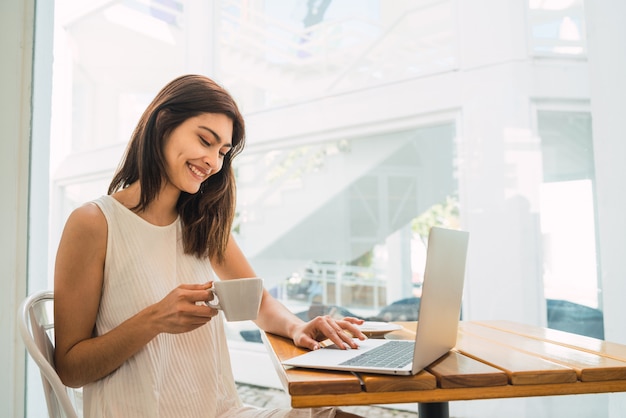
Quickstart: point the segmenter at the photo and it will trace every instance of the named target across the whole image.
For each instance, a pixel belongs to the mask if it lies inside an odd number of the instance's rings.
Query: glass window
[[[294,2],[287,6],[280,0],[246,2],[221,1],[217,74],[239,97],[246,112],[322,97],[338,93],[454,69],[457,64],[456,50],[455,1],[385,3],[377,0],[308,1]]]
[[[598,338],[604,338],[603,319],[599,301],[601,291],[598,279],[598,265],[597,261],[594,193],[595,176],[591,116],[588,112],[539,110],[537,115],[538,129],[542,144],[544,182],[541,189],[541,225],[544,265],[543,278],[547,303],[548,327],[582,334]]]
[[[547,56],[551,55],[556,56],[560,55],[567,56],[584,56],[586,52],[586,30],[584,14],[583,0],[529,0],[530,45],[532,54]]]
[[[389,255],[385,248],[386,241],[398,231],[408,229],[409,235],[405,245],[423,245],[421,238],[427,237],[428,227],[434,224],[458,226],[458,216],[443,212],[443,208],[453,204],[459,188],[454,177],[454,126],[450,124],[438,125],[294,147],[285,145],[263,152],[247,151],[238,162],[239,211],[235,229],[238,241],[264,277],[270,277],[277,287],[274,293],[287,297],[286,302],[305,310],[312,302],[342,307],[359,316],[374,316],[389,302],[392,294],[402,298],[415,296],[421,283],[421,271],[412,272],[412,250],[392,260],[405,266],[405,276],[393,279],[394,286],[407,288],[400,292],[387,290]]]

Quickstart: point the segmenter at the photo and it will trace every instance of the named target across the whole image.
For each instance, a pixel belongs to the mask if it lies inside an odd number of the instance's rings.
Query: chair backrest
[[[18,326],[23,341],[28,352],[40,369],[48,411],[50,418],[78,418],[77,412],[68,394],[69,388],[62,383],[54,367],[54,326],[53,311],[54,295],[52,291],[40,291],[29,296],[21,303],[18,314]]]

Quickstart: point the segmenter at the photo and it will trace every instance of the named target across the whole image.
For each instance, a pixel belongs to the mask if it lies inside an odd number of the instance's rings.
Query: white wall
[[[0,293],[0,371],[0,402],[3,416],[18,417],[24,415],[24,375],[25,353],[16,328],[16,314],[19,304],[26,294],[28,197],[29,173],[30,109],[32,67],[32,52],[34,0],[1,0],[0,5],[0,52],[2,59],[0,70],[0,122],[2,133],[0,140],[0,189],[3,193],[0,208],[0,278],[2,285]]]
[[[626,28],[623,19],[626,14],[626,3],[622,0],[595,0],[586,2],[590,66],[591,102],[593,114],[593,126],[594,148],[597,189],[598,220],[602,291],[601,300],[604,308],[605,339],[626,344],[626,328],[623,320],[626,314],[624,306],[624,295],[626,295],[626,264],[624,260],[624,245],[626,234],[626,198],[623,193],[626,176],[626,165],[623,160],[626,155],[626,142],[624,136],[624,110],[623,101],[626,96],[626,83],[623,78],[626,73]],[[609,417],[622,417],[626,408],[626,393],[610,394],[609,403]]]
[[[623,78],[626,73],[626,28],[623,21],[626,14],[626,3],[622,0],[601,0],[588,2],[587,8],[588,36],[590,64],[591,103],[592,107],[595,166],[597,183],[598,217],[600,244],[600,258],[602,269],[602,300],[605,317],[605,333],[607,340],[626,344],[626,328],[623,321],[624,316],[623,299],[626,294],[626,264],[623,257],[626,232],[626,199],[623,193],[626,176],[626,166],[623,161],[626,156],[626,143],[624,136],[624,99],[626,95],[626,83]]]

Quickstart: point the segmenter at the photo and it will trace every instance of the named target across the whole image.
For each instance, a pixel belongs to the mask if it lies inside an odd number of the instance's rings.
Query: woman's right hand
[[[204,284],[182,284],[175,288],[165,297],[160,301],[148,308],[154,316],[155,322],[158,326],[159,332],[175,334],[191,331],[205,324],[218,314],[217,310],[206,305],[205,302],[211,299],[212,294],[209,290],[212,286],[212,281]]]

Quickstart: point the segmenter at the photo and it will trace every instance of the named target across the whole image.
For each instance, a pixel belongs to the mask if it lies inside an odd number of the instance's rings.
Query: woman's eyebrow
[[[221,144],[225,147],[231,148],[233,147],[231,143],[223,143],[223,141],[219,134],[218,135],[215,131],[208,127],[201,125],[200,124],[199,128],[207,131],[215,138],[219,145],[220,144]]]

